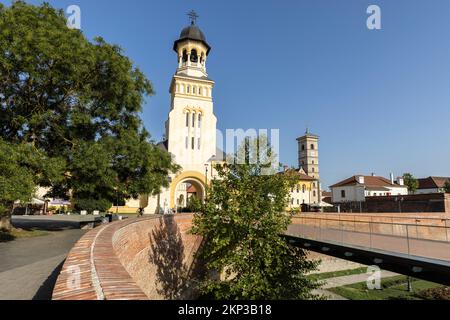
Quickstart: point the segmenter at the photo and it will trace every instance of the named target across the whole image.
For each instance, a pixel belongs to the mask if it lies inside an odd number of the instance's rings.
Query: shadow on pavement
[[[54,287],[56,283],[58,276],[60,273],[62,268],[65,261],[65,260],[60,263],[39,288],[32,300],[51,300]]]

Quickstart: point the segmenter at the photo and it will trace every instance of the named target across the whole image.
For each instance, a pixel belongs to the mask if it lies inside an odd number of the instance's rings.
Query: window
[[[341,198],[346,198],[346,194],[345,190],[341,190]]]
[[[294,199],[292,197],[291,201],[291,205],[294,205]]]
[[[200,150],[201,146],[201,138],[198,138],[198,150]]]
[[[316,193],[317,195],[316,191],[313,191],[313,197],[316,197]]]
[[[305,145],[302,145],[302,151],[305,151]]]
[[[186,113],[186,127],[189,127],[189,113]]]
[[[306,191],[306,187],[305,183],[302,187],[302,192],[305,193]]]
[[[196,116],[194,112],[192,115],[192,127],[195,127]]]
[[[315,150],[315,145],[313,144],[311,144],[311,150]]]
[[[190,93],[190,86],[188,84],[187,89],[187,93]]]
[[[315,172],[315,168],[312,168],[312,172],[314,173]]]
[[[200,113],[198,116],[198,128],[201,128],[202,116]]]
[[[196,149],[195,148],[195,139],[196,138],[192,137],[192,150]]]
[[[294,191],[294,189],[295,188],[291,187],[291,193],[295,192]]]
[[[185,50],[183,50],[182,60],[184,63],[187,62],[188,58],[187,51]]]
[[[191,54],[190,58],[191,62],[196,63],[198,62],[198,57],[197,50],[193,49],[191,52]]]
[[[297,199],[297,205],[300,205],[300,201],[301,200]]]
[[[300,187],[301,186],[297,185],[297,189],[296,190],[298,194],[300,191]]]

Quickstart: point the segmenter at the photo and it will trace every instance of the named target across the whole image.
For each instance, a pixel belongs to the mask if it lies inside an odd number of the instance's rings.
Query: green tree
[[[17,201],[28,202],[32,195],[35,189],[35,186],[32,171],[27,167],[23,165],[23,153],[17,146],[6,143],[0,139],[0,230],[10,231],[11,227],[11,220],[10,215],[13,209],[14,203]]]
[[[44,154],[48,161],[55,161],[64,166],[62,178],[58,182],[41,179],[40,184],[51,188],[49,196],[69,198],[70,193],[81,208],[89,199],[112,204],[117,198],[126,199],[143,194],[159,193],[161,186],[168,186],[167,175],[177,169],[169,154],[154,145],[139,116],[145,96],[154,94],[151,83],[122,52],[118,46],[108,44],[101,38],[95,38],[93,42],[88,41],[81,31],[67,28],[64,12],[53,8],[48,4],[37,6],[29,5],[22,1],[14,1],[10,7],[0,6],[0,137],[9,142],[17,144],[30,144],[37,154]]]
[[[219,299],[248,299],[253,300],[262,299],[266,300],[285,299],[311,299],[318,298],[310,292],[319,286],[304,275],[317,267],[317,263],[308,260],[304,251],[289,244],[281,235],[287,229],[292,217],[284,212],[287,202],[290,186],[296,182],[283,174],[264,174],[273,171],[274,157],[264,138],[258,142],[252,144],[247,140],[233,158],[226,164],[216,166],[218,178],[212,181],[205,204],[198,204],[198,213],[194,218],[193,233],[204,237],[205,241],[198,256],[205,263],[209,276],[203,279],[200,286],[203,294]],[[210,277],[212,273],[220,276]]]
[[[411,194],[415,194],[419,186],[419,182],[413,175],[409,173],[405,173],[403,176],[404,182],[408,189]]]
[[[444,186],[444,190],[446,193],[450,193],[450,179],[448,180],[447,180]]]

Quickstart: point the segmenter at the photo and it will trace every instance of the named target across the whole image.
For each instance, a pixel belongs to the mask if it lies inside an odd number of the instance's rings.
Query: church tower
[[[298,143],[299,153],[299,167],[303,169],[307,175],[315,179],[316,180],[313,184],[312,203],[317,204],[321,202],[320,178],[319,161],[319,136],[310,133],[307,128],[305,135],[297,139]]]
[[[170,111],[166,126],[167,149],[174,157],[174,161],[182,166],[183,170],[191,170],[203,172],[205,164],[216,155],[216,130],[217,120],[213,112],[213,93],[214,81],[208,77],[206,63],[211,49],[203,33],[196,24],[197,15],[192,11],[189,15],[191,19],[191,24],[182,30],[179,39],[175,41],[173,48],[177,55],[177,69],[170,86],[171,104]]]
[[[316,179],[320,181],[319,160],[319,149],[318,151],[319,138],[317,135],[311,134],[310,135],[309,130],[307,130],[304,136],[297,139],[299,146],[299,167],[305,171],[307,175]]]

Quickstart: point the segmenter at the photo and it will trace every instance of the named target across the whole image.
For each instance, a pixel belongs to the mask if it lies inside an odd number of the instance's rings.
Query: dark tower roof
[[[204,33],[193,23],[189,26],[184,28],[181,32],[179,39],[175,41],[174,46],[174,51],[177,51],[177,47],[179,42],[186,40],[190,40],[199,41],[203,43],[207,48],[207,53],[208,55],[211,49],[211,48],[207,42]]]

